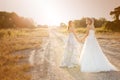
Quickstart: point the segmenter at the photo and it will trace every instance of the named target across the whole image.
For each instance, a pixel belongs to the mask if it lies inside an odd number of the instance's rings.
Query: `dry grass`
[[[109,31],[107,30],[103,27],[99,28],[95,28],[96,33],[104,33],[108,32],[109,33],[113,31]],[[86,28],[78,28],[75,30],[79,33],[85,33],[86,32]]]
[[[115,33],[117,32],[113,32],[109,30],[110,31],[107,30],[103,27],[99,28],[95,28],[97,34],[98,33]],[[86,28],[76,28],[76,32],[79,33],[85,33],[86,32]],[[61,28],[61,27],[57,29],[59,32],[66,34],[67,32],[67,28]],[[119,33],[119,32],[118,31],[118,33]]]
[[[3,30],[5,29],[0,30],[0,80],[30,80],[31,78],[30,74],[27,74],[27,73],[30,69],[31,66],[27,63],[19,63],[22,59],[26,58],[23,54],[15,55],[14,52],[20,50],[31,48],[41,47],[40,46],[40,45],[42,42],[42,37],[46,37],[48,36],[47,29],[48,28],[37,28],[35,29],[27,29],[17,30],[11,29]]]

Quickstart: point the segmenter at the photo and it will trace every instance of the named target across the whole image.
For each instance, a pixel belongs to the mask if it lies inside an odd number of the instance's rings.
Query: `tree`
[[[115,20],[113,21],[108,21],[105,27],[108,31],[109,30],[120,32],[120,22],[119,18],[120,14],[120,6],[116,8],[115,7],[114,11],[112,11],[111,10],[110,15],[114,15]]]
[[[83,17],[82,19],[78,20],[74,20],[74,24],[76,28],[85,27],[86,27],[86,18]]]
[[[30,19],[18,16],[16,13],[12,12],[13,13],[5,12],[0,12],[0,28],[33,28],[34,27],[34,23],[32,19]]]
[[[66,28],[68,26],[66,24],[62,22],[61,24],[60,22],[60,27]]]
[[[114,11],[112,11],[111,10],[110,15],[114,15],[115,21],[119,21],[120,11],[120,6],[116,8],[115,7]]]
[[[78,20],[74,20],[74,24],[76,28],[85,28],[86,26],[86,18],[84,16],[82,19]],[[98,27],[96,28],[101,27],[103,27],[101,26],[107,22],[108,21],[104,18],[100,18],[98,19],[94,18],[95,22],[95,27]]]
[[[102,18],[96,19],[94,17],[94,23],[96,28],[101,27],[103,27],[101,26],[107,22],[107,20],[106,19],[101,17]]]

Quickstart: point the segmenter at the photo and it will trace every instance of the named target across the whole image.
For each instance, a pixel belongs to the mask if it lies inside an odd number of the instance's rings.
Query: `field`
[[[23,60],[27,58],[27,56],[21,53],[19,54],[15,54],[16,51],[21,51],[21,50],[34,48],[41,47],[42,39],[44,37],[48,37],[48,33],[47,28],[36,28],[32,29],[1,29],[0,32],[0,80],[30,80],[31,78],[31,74],[28,73],[28,72],[32,66],[27,62],[23,61]]]
[[[67,68],[60,68],[60,66],[61,60],[64,52],[64,48],[66,37],[67,39],[67,34],[66,29],[54,28],[37,28],[33,29],[13,30],[1,30],[0,32],[0,36],[2,33],[2,35],[4,34],[5,35],[1,37],[0,41],[2,45],[0,45],[1,57],[0,60],[0,79],[3,80],[13,80],[119,80],[120,78],[120,72],[114,71],[107,72],[93,73],[84,73],[80,72],[80,68],[78,67],[69,69]],[[120,68],[120,33],[112,32],[100,32],[103,30],[99,29],[98,30],[96,33],[96,36],[99,43],[102,48],[103,51],[112,64],[114,64],[119,70]],[[79,37],[79,38],[84,35],[85,31],[84,29],[79,29],[77,30],[76,30]]]
[[[119,80],[120,78],[120,72],[118,71],[103,72],[97,73],[84,73],[80,72],[80,68],[79,67],[68,69],[70,68],[60,68],[60,65],[62,57],[64,52],[64,48],[65,42],[64,42],[67,37],[65,33],[61,32],[61,30],[55,29],[49,29],[49,37],[44,38],[44,40],[41,48],[32,49],[30,50],[26,50],[22,51],[23,53],[26,52],[31,53],[29,58],[29,62],[33,65],[33,67],[31,71],[32,76],[32,80]],[[120,68],[120,49],[120,34],[118,33],[97,33],[96,35],[99,42],[105,54],[112,64],[114,64],[119,70]],[[83,36],[83,33],[78,33],[78,36]]]

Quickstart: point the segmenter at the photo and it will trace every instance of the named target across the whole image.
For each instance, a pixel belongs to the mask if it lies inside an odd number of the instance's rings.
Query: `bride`
[[[61,67],[66,67],[70,68],[75,66],[80,63],[79,62],[80,48],[80,44],[78,43],[78,39],[75,32],[74,27],[74,25],[72,21],[69,21],[68,26],[68,30],[69,34],[67,42],[65,48],[63,58],[61,64],[60,68]]]
[[[96,72],[107,71],[112,71],[110,70],[115,71],[118,69],[116,67],[112,65],[104,54],[99,44],[98,43],[98,42],[95,36],[94,21],[93,19],[89,18],[86,19],[87,28],[87,32],[86,34],[81,40],[82,42],[85,38],[85,43],[84,43],[82,51],[81,50],[80,63],[81,71],[84,72]]]

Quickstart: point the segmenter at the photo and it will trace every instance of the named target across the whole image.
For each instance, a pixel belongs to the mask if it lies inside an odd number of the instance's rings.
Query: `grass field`
[[[22,59],[26,58],[26,56],[22,54],[14,54],[14,52],[25,49],[40,47],[40,46],[42,42],[42,37],[48,37],[48,33],[47,28],[36,28],[32,29],[1,29],[0,32],[0,80],[30,80],[31,78],[30,74],[28,74],[26,73],[30,70],[31,66],[30,67],[29,63],[20,63],[19,65],[19,63]]]
[[[68,68],[60,68],[60,66],[64,52],[66,42],[65,40],[67,39],[68,35],[64,35],[63,33],[57,31],[60,31],[60,29],[54,29],[56,28],[49,30],[49,34],[50,34],[49,38],[46,38],[44,41],[43,47],[40,49],[34,49],[33,52],[33,59],[31,61],[33,62],[34,66],[33,70],[31,71],[33,75],[32,79],[35,80],[119,80],[120,78],[120,72],[118,71],[99,72],[97,73],[85,73],[80,71],[80,67]],[[109,60],[113,65],[119,69],[120,69],[120,37],[119,38],[120,34],[118,33],[97,33],[96,36],[99,43],[104,53]],[[84,36],[84,34],[80,33],[78,33],[78,36]],[[44,43],[48,43],[47,45]],[[81,46],[83,45],[82,43]]]
[[[99,28],[95,28],[96,33],[117,33],[115,32],[108,30],[107,30],[103,27]],[[81,34],[86,32],[86,28],[76,28],[75,30],[78,34],[81,33]],[[67,28],[63,28],[61,27],[57,29],[58,31],[63,33],[67,33]],[[118,33],[120,32],[116,32]]]
[[[37,79],[42,80],[49,78],[48,80],[59,80],[57,79],[64,80],[64,79],[71,80],[78,80],[82,77],[84,78],[88,78],[84,73],[83,75],[85,76],[80,75],[83,73],[76,71],[79,69],[71,71],[70,74],[58,67],[61,60],[60,60],[62,56],[60,55],[63,55],[59,53],[62,53],[64,44],[63,45],[64,41],[66,35],[63,34],[67,34],[67,29],[63,28],[55,28],[48,31],[48,28],[35,28],[33,29],[10,29],[4,30],[6,29],[1,29],[0,32],[0,80],[32,80],[30,79],[39,80]],[[108,58],[116,67],[120,68],[120,66],[119,62],[120,62],[119,56],[120,49],[119,51],[120,45],[120,33],[107,31],[109,32],[102,31],[102,28],[97,28],[96,31],[96,36],[104,52]],[[32,60],[34,63],[34,65],[32,67],[29,62],[23,60],[27,59],[28,61],[28,55],[31,55],[30,51],[34,51],[34,54]],[[85,33],[85,29],[83,28],[78,28],[80,29],[76,29],[77,34],[81,36]],[[94,75],[95,76],[97,76],[101,79],[99,80],[108,79],[108,77],[107,76],[103,76],[99,73]],[[115,76],[111,76],[112,78],[116,78],[116,80],[120,77],[114,77],[119,74],[118,72],[117,72],[112,75],[116,75]],[[89,77],[93,78],[95,77],[91,76]],[[46,43],[50,43],[48,44],[46,46]],[[70,78],[73,77],[74,77],[74,79]],[[90,79],[86,79],[84,80],[88,80]],[[15,53],[18,52],[19,54]],[[24,54],[28,53],[27,54],[27,55]],[[50,36],[48,35],[51,34]],[[24,51],[27,50],[29,51]],[[72,74],[75,73],[74,75]],[[56,76],[53,75],[55,74]],[[65,76],[68,75],[70,76]],[[92,79],[95,80],[97,79]],[[53,64],[54,62],[54,66]],[[55,66],[56,64],[56,68]]]

